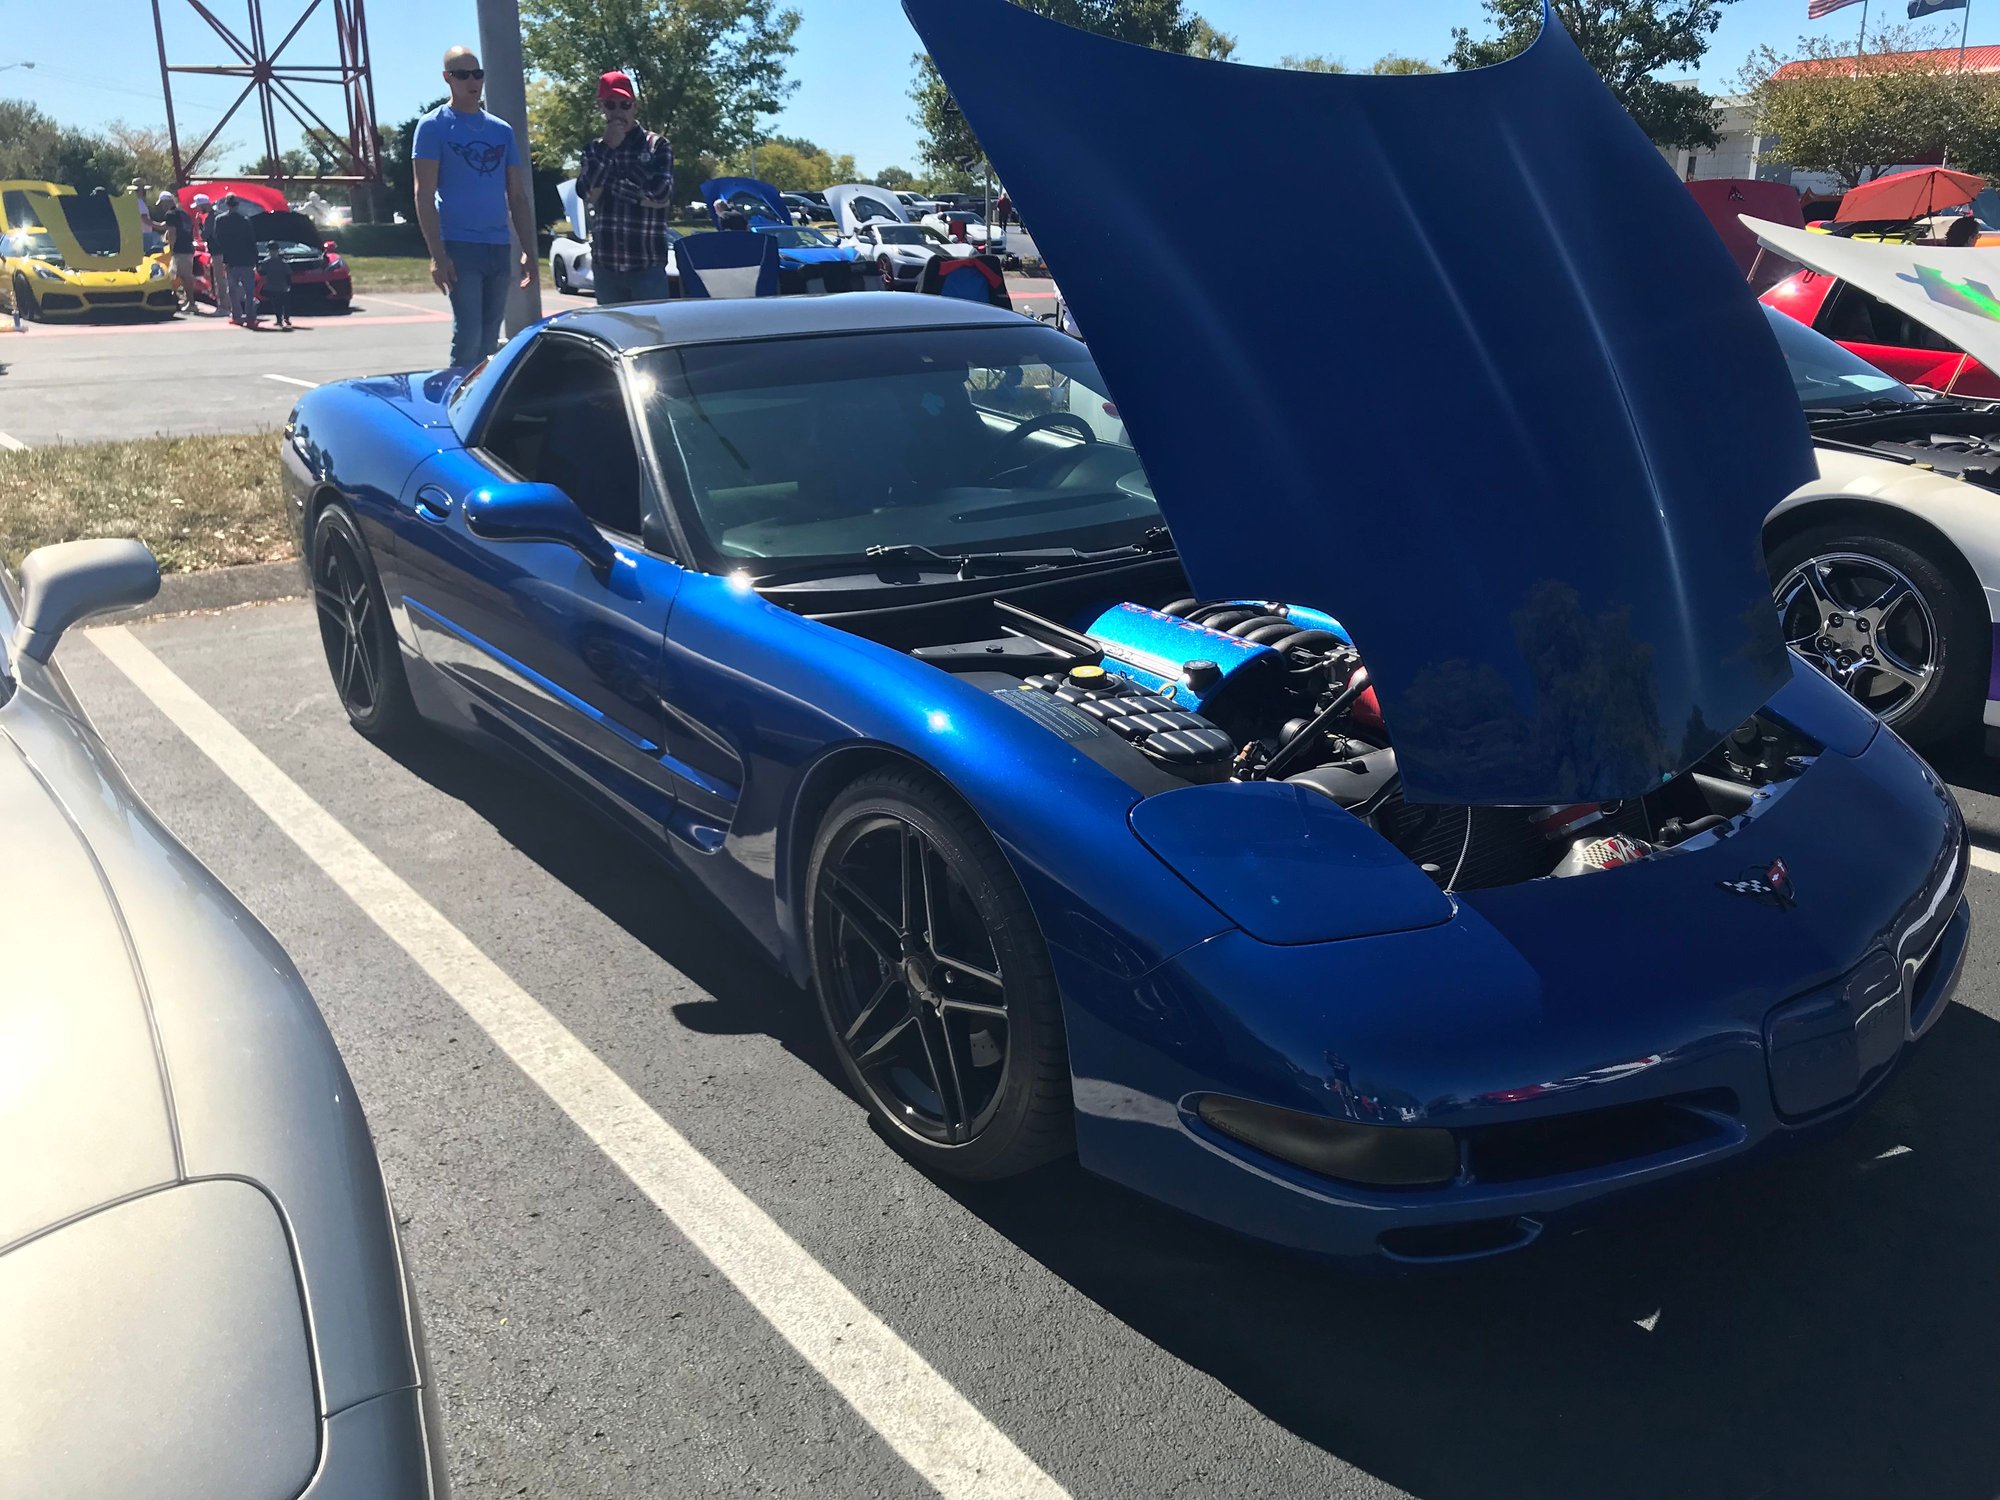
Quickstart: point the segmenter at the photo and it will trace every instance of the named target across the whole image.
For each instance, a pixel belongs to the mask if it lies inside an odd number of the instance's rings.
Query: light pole
[[[512,127],[524,158],[530,150],[525,94],[525,81],[517,0],[477,0],[481,58],[486,71],[486,96],[489,109]],[[505,325],[509,337],[541,317],[538,244],[531,233],[531,242],[524,246],[531,275],[526,289],[510,284]]]

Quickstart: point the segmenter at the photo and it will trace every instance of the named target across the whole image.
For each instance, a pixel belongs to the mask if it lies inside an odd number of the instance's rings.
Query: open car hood
[[[12,183],[43,228],[66,269],[73,272],[123,271],[138,268],[148,259],[136,203],[129,194],[86,196],[65,185]],[[88,228],[81,234],[71,218],[73,211]]]
[[[905,9],[1060,281],[1137,446],[1198,595],[1309,603],[1336,612],[1368,662],[1413,800],[1533,804],[1633,797],[1693,764],[1791,677],[1759,547],[1762,516],[1814,473],[1807,431],[1778,347],[1740,273],[1680,182],[1546,11],[1539,40],[1509,63],[1461,73],[1413,77],[1342,76],[1264,69],[1151,51],[1061,26],[1005,0],[904,0]],[[1228,180],[1239,197],[1294,205],[1287,231],[1318,248],[1314,261],[1221,275],[1187,250],[1179,219],[1188,181]],[[1297,195],[1298,160],[1340,162],[1338,195]],[[1118,255],[1102,254],[1104,224],[1121,225]],[[1455,184],[1449,214],[1434,202],[1438,182]]]
[[[700,191],[716,229],[722,228],[715,207],[717,201],[732,201],[747,197],[761,206],[762,216],[775,224],[784,225],[792,222],[790,213],[785,207],[777,189],[761,180],[736,175],[708,180],[702,183]]]
[[[249,216],[256,233],[256,239],[259,244],[274,242],[298,243],[318,251],[322,246],[324,237],[316,225],[304,214],[290,210],[275,212],[264,212]]]
[[[860,184],[846,184],[827,188],[825,194],[839,231],[844,235],[852,235],[861,224],[874,220],[887,219],[896,222],[910,222],[907,214],[892,192],[874,185]]]
[[[589,237],[583,203],[578,192],[578,179],[572,178],[559,183],[557,190],[560,202],[574,238],[580,241],[587,241]]]
[[[1814,271],[1847,282],[1904,313],[1993,369],[2000,370],[2000,247],[1952,247],[1866,242],[1797,229],[1745,216],[1744,224],[1766,247]]]

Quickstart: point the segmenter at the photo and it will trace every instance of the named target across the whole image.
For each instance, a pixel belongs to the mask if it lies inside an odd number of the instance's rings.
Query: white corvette
[[[568,223],[569,233],[559,233],[552,237],[550,252],[551,278],[558,292],[573,295],[594,291],[594,277],[590,257],[588,225],[589,205],[579,198],[576,178],[559,183],[558,192]]]
[[[937,256],[968,257],[977,253],[975,245],[951,241],[928,225],[909,222],[899,197],[889,190],[868,184],[846,184],[828,188],[825,192],[843,243],[855,248],[859,261],[874,266],[884,289],[916,289],[925,265]]]
[[[1798,651],[1912,742],[1933,742],[1984,723],[1988,751],[2000,752],[2000,650],[2000,409],[2000,404],[1966,401],[1914,391],[1836,343],[1773,309],[1767,309],[1811,428],[1820,475],[1776,506],[1764,522],[1766,556],[1787,639]],[[1836,273],[1887,299],[1869,279],[1844,262]],[[1995,323],[1990,350],[1970,349],[1981,360],[2000,359],[2000,323]],[[1915,253],[1912,249],[1833,241],[1848,248]],[[1783,252],[1805,260],[1788,242]],[[1944,255],[2000,252],[1942,251]]]

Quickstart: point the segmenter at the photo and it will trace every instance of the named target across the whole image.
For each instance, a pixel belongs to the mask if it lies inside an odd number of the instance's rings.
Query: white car
[[[940,205],[933,200],[909,191],[897,190],[895,195],[905,211],[906,216],[914,220],[918,220],[939,210]]]
[[[1766,556],[1788,643],[1914,743],[1933,742],[1983,722],[1988,752],[2000,752],[2000,691],[1993,679],[2000,625],[2000,406],[1916,391],[1777,309],[1766,307],[1811,427],[1820,475],[1775,507],[1764,523]],[[1925,281],[1965,284],[2000,285],[2000,250],[1878,245],[1784,230],[1778,242],[1751,224],[1772,249],[1892,304],[1992,368],[2000,368],[2000,325],[1928,296]]]
[[[927,263],[938,256],[969,257],[978,252],[972,244],[951,241],[931,226],[907,221],[897,194],[875,185],[847,184],[828,188],[825,192],[843,243],[854,247],[861,262],[874,265],[884,289],[916,289]]]
[[[924,216],[920,222],[937,230],[948,238],[956,239],[962,234],[964,241],[981,250],[988,250],[996,254],[1005,254],[1008,242],[1004,232],[986,222],[980,213],[967,209],[943,208]]]
[[[578,179],[570,179],[558,184],[558,194],[566,216],[570,233],[559,233],[552,238],[550,252],[550,272],[556,291],[570,295],[594,293],[594,280],[589,247],[589,205],[580,199],[577,188]]]

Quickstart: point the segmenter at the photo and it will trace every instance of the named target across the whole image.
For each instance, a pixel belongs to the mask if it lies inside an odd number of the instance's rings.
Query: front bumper
[[[171,314],[178,311],[178,300],[173,281],[150,281],[142,286],[107,288],[84,287],[63,283],[44,283],[36,288],[37,301],[44,318],[79,317],[103,314]]]
[[[1138,977],[1116,982],[1083,954],[1053,943],[1075,1070],[1078,1150],[1085,1167],[1244,1234],[1319,1256],[1428,1263],[1490,1256],[1530,1245],[1546,1226],[1619,1197],[1834,1129],[1862,1109],[1941,1014],[1957,982],[1970,932],[1965,828],[1949,795],[1895,737],[1883,733],[1859,756],[1828,755],[1750,826],[1701,851],[1603,874],[1475,893],[1443,927],[1343,942],[1274,946],[1232,930]],[[1436,1187],[1371,1190],[1313,1174],[1211,1130],[1195,1109],[1211,1093],[1377,1126],[1450,1128],[1461,1147],[1457,1177]],[[1800,884],[1796,909],[1762,906],[1720,886],[1752,861],[1786,857]],[[1867,884],[1840,882],[1872,868]]]

